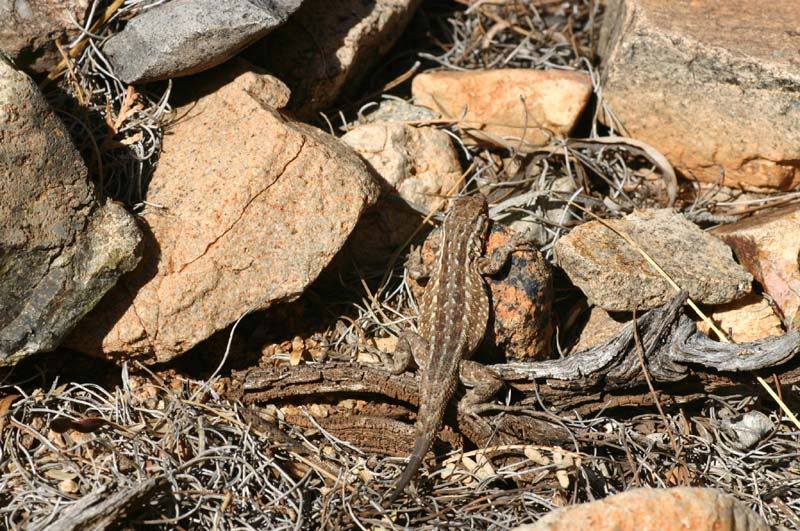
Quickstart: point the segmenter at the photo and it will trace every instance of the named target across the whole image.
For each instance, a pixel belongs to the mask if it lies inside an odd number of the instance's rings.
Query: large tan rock
[[[248,59],[265,68],[285,82],[292,91],[291,110],[300,117],[311,117],[318,111],[331,105],[341,94],[356,87],[382,56],[389,51],[403,32],[420,0],[375,0],[366,2],[362,0],[305,0],[300,8],[284,25],[245,52]]]
[[[303,124],[291,122],[274,109],[283,105],[288,93],[274,77],[247,72],[198,100],[176,110],[179,118],[164,137],[164,150],[148,191],[149,208],[142,215],[148,226],[146,255],[138,269],[123,279],[72,336],[70,345],[87,353],[115,358],[137,357],[149,363],[170,360],[234,321],[244,312],[295,299],[339,251],[363,210],[376,200],[379,189],[367,167],[354,151],[332,136]]]
[[[800,46],[800,11],[796,2],[754,2],[747,0],[729,0],[718,2],[643,0],[608,0],[598,51],[603,59],[602,78],[603,94],[610,109],[630,135],[656,146],[686,177],[733,186],[790,190],[800,185],[800,108],[797,95],[800,84],[800,64],[797,60],[797,51]]]
[[[142,236],[134,220],[119,204],[101,201],[87,175],[87,170],[65,127],[50,108],[34,82],[25,74],[18,71],[0,54],[0,365],[12,364],[32,353],[55,349],[69,331],[103,296],[124,272],[132,271],[138,261],[136,250]]]
[[[88,0],[36,0],[30,1],[0,0],[0,50],[4,52],[21,68],[32,73],[43,73],[52,68],[62,59],[55,42],[65,43],[78,35],[80,30],[75,24],[84,24],[87,12],[92,1]]]
[[[466,127],[482,130],[506,140],[513,145],[521,138],[532,144],[543,144],[553,137],[563,137],[568,135],[587,103],[592,91],[591,78],[584,73],[550,70],[546,71],[525,69],[497,69],[481,71],[441,71],[427,72],[416,76],[412,83],[412,93],[416,104],[425,106],[440,113],[447,118],[460,119]]]
[[[568,531],[581,530],[604,531],[767,531],[771,528],[762,518],[743,503],[729,495],[715,489],[681,487],[668,489],[653,489],[647,488],[635,489],[594,502],[571,506],[553,511],[534,524],[517,527],[514,531]]]
[[[627,235],[674,279],[697,302],[712,305],[726,303],[739,298],[750,292],[753,278],[745,269],[734,261],[731,249],[716,237],[705,232],[680,214],[675,214],[670,209],[637,211],[620,220],[607,220],[607,224],[615,230]],[[589,302],[609,311],[627,311],[652,309],[674,299],[675,292],[668,282],[652,267],[636,249],[608,227],[595,220],[577,227],[557,242],[555,249],[557,263],[565,272],[572,282],[585,293]]]
[[[715,233],[732,247],[738,259],[752,274],[774,301],[783,314],[783,321],[786,326],[793,329],[800,329],[800,204],[781,208],[773,211],[760,213],[736,223],[718,228]]]

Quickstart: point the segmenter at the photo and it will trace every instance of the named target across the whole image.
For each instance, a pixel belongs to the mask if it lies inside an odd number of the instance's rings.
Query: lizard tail
[[[409,483],[416,473],[423,459],[433,442],[433,434],[427,434],[416,438],[414,450],[402,474],[395,484],[391,494],[388,499],[388,504],[392,505]]]

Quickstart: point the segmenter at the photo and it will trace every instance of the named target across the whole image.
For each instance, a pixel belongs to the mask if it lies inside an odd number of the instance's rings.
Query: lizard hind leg
[[[424,359],[427,351],[427,343],[421,336],[411,331],[407,331],[400,334],[397,345],[394,352],[390,354],[384,352],[380,355],[383,365],[391,374],[398,375],[403,373],[410,365],[413,358],[418,366],[423,367],[427,363]]]
[[[470,360],[461,360],[459,368],[459,376],[461,381],[468,389],[467,394],[458,402],[458,409],[460,413],[476,415],[495,406],[488,402],[503,386],[503,380],[491,369],[477,362]]]

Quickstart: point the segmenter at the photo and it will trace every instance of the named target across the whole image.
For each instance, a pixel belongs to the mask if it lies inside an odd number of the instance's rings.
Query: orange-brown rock
[[[783,314],[783,322],[787,327],[795,329],[800,328],[800,205],[794,205],[767,212],[760,213],[733,224],[721,227],[714,232],[732,247],[738,259],[752,274],[774,301]]]
[[[440,113],[446,118],[459,119],[463,127],[482,130],[515,146],[521,137],[530,144],[544,144],[554,137],[563,137],[569,134],[587,103],[592,91],[592,84],[589,75],[570,71],[518,69],[497,69],[481,71],[441,71],[427,72],[416,76],[412,83],[412,93],[416,104],[422,105]]]
[[[517,527],[514,531],[568,531],[581,530],[604,531],[767,531],[771,528],[763,519],[743,503],[729,495],[714,489],[681,487],[668,489],[653,489],[647,488],[635,489],[594,502],[570,506],[551,512],[534,524]]]
[[[139,267],[116,286],[81,324],[70,340],[70,346],[88,353],[120,359],[134,356],[147,362],[161,362],[173,358],[235,321],[242,313],[295,299],[339,251],[361,214],[378,196],[378,187],[367,167],[355,152],[339,140],[310,126],[290,121],[274,109],[285,103],[285,90],[273,90],[278,79],[245,71],[232,81],[177,110],[179,118],[164,137],[164,148],[148,191],[148,207],[141,216],[148,226],[144,258]]]
[[[709,309],[709,316],[722,331],[733,341],[739,343],[751,342],[768,337],[784,334],[780,318],[776,315],[769,303],[760,295],[752,293],[739,300]],[[710,335],[709,328],[704,321],[698,321],[698,330]]]
[[[605,100],[613,114],[631,136],[649,143],[658,149],[687,177],[703,181],[755,189],[768,188],[790,190],[800,185],[800,106],[797,95],[800,88],[800,65],[797,61],[797,51],[800,46],[800,10],[795,2],[754,2],[747,0],[728,0],[721,2],[642,0],[609,0],[600,37],[599,50],[603,63],[601,78]]]

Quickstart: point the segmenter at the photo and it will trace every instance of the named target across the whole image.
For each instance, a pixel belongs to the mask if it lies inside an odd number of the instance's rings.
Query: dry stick
[[[115,0],[112,4],[108,6],[102,16],[92,25],[87,33],[94,33],[113,16],[116,11],[121,7],[125,0]],[[58,77],[68,67],[68,60],[65,58],[60,61],[56,67],[50,72],[45,80],[40,83],[40,88],[43,88]],[[71,48],[68,53],[69,57],[75,57],[85,48],[89,41],[88,39],[84,39]]]
[[[669,437],[672,448],[675,453],[675,458],[677,462],[679,455],[679,451],[676,440],[652,382],[646,366],[645,353],[638,330],[636,312],[634,309],[633,316],[633,324],[632,329],[637,353],[643,374],[655,404]]]
[[[614,228],[604,220],[592,212],[569,200],[568,204],[573,206],[585,213],[619,236],[629,244],[665,279],[676,292],[682,292],[681,288],[663,268],[638,245],[630,236],[623,232]],[[761,376],[756,375],[756,379],[759,383],[775,401],[783,411],[795,425],[800,430],[800,421],[784,402],[767,383]],[[730,343],[732,341],[728,337],[695,303],[689,296],[686,301],[692,309],[718,336],[722,342]]]

